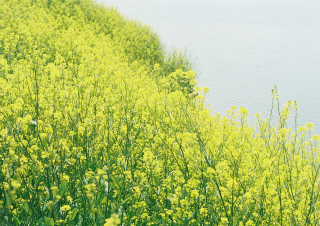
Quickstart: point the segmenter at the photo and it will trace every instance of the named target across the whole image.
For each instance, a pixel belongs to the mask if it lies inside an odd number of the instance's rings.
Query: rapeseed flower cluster
[[[244,108],[231,108],[225,118],[205,107],[205,95],[209,88],[196,87],[195,72],[191,70],[188,60],[177,51],[166,55],[156,34],[147,25],[126,19],[113,8],[106,9],[90,0],[0,0],[0,216],[0,225],[316,225],[320,220],[319,181],[320,159],[320,136],[312,133],[313,123],[308,123],[305,127],[289,128],[287,124],[290,112],[297,111],[296,103],[288,102],[279,113],[279,123],[272,126],[272,119],[263,120],[257,113],[257,126],[250,126],[247,121],[248,111]],[[274,109],[279,109],[277,89],[272,91]]]

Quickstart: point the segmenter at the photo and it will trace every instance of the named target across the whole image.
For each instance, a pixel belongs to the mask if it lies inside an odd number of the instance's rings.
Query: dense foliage
[[[126,19],[114,9],[107,9],[88,0],[0,0],[0,225],[222,225],[315,225],[320,222],[319,149],[320,136],[312,134],[312,123],[294,130],[287,127],[289,112],[297,108],[295,104],[287,103],[279,114],[279,124],[272,128],[270,120],[263,121],[259,116],[256,127],[248,126],[246,109],[230,109],[227,118],[212,114],[204,105],[204,97],[207,90],[196,87],[195,73],[189,67],[188,61],[180,54],[174,53],[167,58],[157,35],[147,26]],[[273,99],[277,107],[277,91],[273,90]]]

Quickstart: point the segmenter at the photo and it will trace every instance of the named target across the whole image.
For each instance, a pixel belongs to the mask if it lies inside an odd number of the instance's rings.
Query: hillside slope
[[[290,111],[296,107],[289,102],[280,113],[279,125],[274,129],[269,122],[259,118],[255,129],[246,123],[247,109],[230,109],[228,117],[213,115],[204,105],[204,97],[207,90],[196,86],[195,73],[191,70],[187,59],[176,53],[166,56],[159,38],[148,26],[126,19],[114,9],[107,9],[88,0],[0,0],[0,225],[229,225],[315,225],[320,221],[319,150],[320,137],[312,134],[312,123],[295,131],[287,127],[286,121]],[[274,100],[278,98],[276,90],[273,90]]]

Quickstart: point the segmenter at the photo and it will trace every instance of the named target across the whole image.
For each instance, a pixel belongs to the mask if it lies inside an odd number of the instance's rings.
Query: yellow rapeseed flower
[[[112,214],[110,218],[106,219],[105,218],[105,222],[104,226],[116,226],[120,224],[121,222],[117,214]]]
[[[12,180],[11,185],[13,188],[17,189],[21,186],[21,182],[20,184],[17,180]]]
[[[97,169],[97,175],[101,176],[105,174],[104,170],[102,169]]]
[[[62,205],[64,206],[60,207],[61,211],[64,212],[69,211],[71,209],[70,205]]]

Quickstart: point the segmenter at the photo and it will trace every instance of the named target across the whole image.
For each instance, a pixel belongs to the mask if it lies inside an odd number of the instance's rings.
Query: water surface
[[[182,49],[186,47],[190,53],[190,57],[196,61],[197,70],[200,74],[199,85],[209,87],[210,91],[207,100],[213,110],[223,115],[231,106],[244,107],[248,109],[251,116],[258,111],[264,119],[269,115],[271,102],[270,91],[276,85],[280,91],[281,104],[289,100],[298,102],[299,109],[298,124],[303,125],[308,122],[313,122],[316,127],[315,131],[320,134],[320,0],[314,0],[185,0],[98,0],[107,6],[114,5],[122,12],[130,17],[151,25],[168,46]]]

